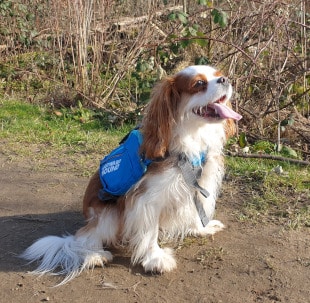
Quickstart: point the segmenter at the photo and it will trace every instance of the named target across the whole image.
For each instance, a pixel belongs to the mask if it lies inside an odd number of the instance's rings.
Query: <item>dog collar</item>
[[[207,151],[203,151],[205,152],[200,152],[200,153],[199,157],[195,157],[190,160],[192,161],[190,161],[193,167],[196,167],[201,166],[205,163],[207,155]]]

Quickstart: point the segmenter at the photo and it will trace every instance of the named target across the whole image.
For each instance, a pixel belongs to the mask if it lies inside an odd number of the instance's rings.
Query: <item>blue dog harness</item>
[[[146,171],[148,165],[152,162],[149,160],[144,158],[142,154],[140,154],[140,147],[143,140],[141,132],[136,129],[130,132],[128,136],[124,138],[119,146],[115,149],[100,162],[99,175],[103,187],[103,191],[113,196],[120,196],[125,194],[130,188],[133,185],[140,180]],[[104,201],[102,193],[100,191],[100,198]]]

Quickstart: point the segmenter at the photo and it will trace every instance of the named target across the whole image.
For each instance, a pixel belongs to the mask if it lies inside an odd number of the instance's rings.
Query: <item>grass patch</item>
[[[38,144],[45,143],[51,144],[53,148],[60,149],[63,147],[73,147],[77,149],[91,150],[99,148],[105,152],[113,147],[116,140],[118,140],[132,127],[127,125],[117,129],[113,127],[106,122],[99,119],[91,118],[82,123],[79,115],[72,111],[72,109],[65,109],[61,111],[51,111],[48,107],[40,106],[36,106],[29,104],[16,101],[2,101],[0,104],[0,127],[1,129],[0,138],[4,139],[14,136],[14,140],[23,143],[34,143]],[[97,143],[102,142],[109,144],[103,147]]]
[[[228,182],[232,187],[237,187],[240,192],[238,194],[241,200],[241,204],[236,213],[237,218],[241,221],[251,221],[256,223],[269,222],[270,221],[283,224],[287,227],[294,229],[303,226],[310,227],[310,207],[309,203],[310,199],[310,172],[309,167],[295,165],[285,162],[279,162],[270,160],[250,159],[227,157],[228,174],[230,182]],[[283,173],[276,173],[275,168],[282,165]]]
[[[38,106],[14,100],[2,100],[0,103],[0,129],[1,151],[9,157],[28,157],[37,169],[44,168],[49,165],[49,161],[60,157],[73,164],[67,166],[77,171],[83,170],[85,175],[89,170],[93,171],[102,157],[116,146],[120,140],[132,127],[132,125],[124,125],[118,128],[113,127],[105,117],[104,113],[94,113],[92,110],[72,109],[65,108],[55,112],[46,106]]]

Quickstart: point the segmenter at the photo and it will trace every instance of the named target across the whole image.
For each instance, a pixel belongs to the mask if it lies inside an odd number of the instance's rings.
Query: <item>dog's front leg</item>
[[[160,248],[158,244],[157,239],[155,241],[155,239],[144,244],[147,244],[147,248],[145,247],[142,248],[147,250],[141,261],[141,263],[143,267],[146,272],[152,272],[159,273],[168,272],[172,270],[176,267],[176,262],[173,256],[173,250],[169,248]]]
[[[158,243],[160,207],[159,203],[153,202],[155,201],[146,200],[147,196],[146,193],[138,198],[130,208],[125,210],[124,227],[124,240],[128,242],[132,252],[132,264],[141,263],[146,272],[153,272],[160,273],[172,271],[176,266],[176,262],[173,256],[172,250],[168,248],[161,248]]]
[[[203,224],[201,218],[197,218],[196,230],[192,233],[199,236],[213,235],[218,232],[224,229],[225,227],[223,223],[217,220],[214,220],[213,218],[215,210],[216,200],[221,186],[222,180],[224,173],[224,168],[223,159],[221,156],[217,156],[209,155],[207,162],[204,167],[202,173],[199,183],[202,187],[208,191],[209,195],[206,199],[202,194],[198,193],[198,199],[197,203],[199,207],[203,208],[202,213],[204,217],[205,224]]]

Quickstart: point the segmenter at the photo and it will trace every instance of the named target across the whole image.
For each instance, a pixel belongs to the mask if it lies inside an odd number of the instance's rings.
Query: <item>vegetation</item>
[[[10,158],[25,156],[31,160],[31,169],[42,169],[47,167],[51,171],[50,159],[57,159],[62,154],[61,166],[56,169],[73,171],[87,175],[92,174],[97,168],[99,161],[102,157],[116,146],[121,139],[132,127],[130,124],[115,128],[109,126],[108,120],[92,111],[83,109],[70,109],[64,108],[58,111],[52,111],[49,107],[40,105],[34,105],[18,101],[9,100],[5,101],[0,101],[0,128],[1,152],[5,154]]]
[[[309,177],[310,171],[309,167],[303,169],[299,166],[290,164],[286,162],[278,162],[267,160],[262,160],[244,159],[233,157],[227,157],[228,170],[229,188],[232,195],[236,192],[236,187],[238,190],[238,195],[241,199],[241,205],[236,206],[236,217],[242,221],[246,220],[254,223],[269,222],[280,223],[289,228],[297,228],[301,226],[305,226],[310,227],[310,209],[309,205],[310,195],[310,182]]]
[[[218,66],[232,79],[235,88],[234,105],[244,118],[239,124],[239,134],[246,136],[248,145],[258,140],[269,141],[276,146],[275,151],[279,152],[285,145],[299,150],[296,155],[305,159],[309,158],[310,127],[309,122],[309,68],[307,61],[309,57],[309,3],[304,0],[282,1],[258,1],[185,0],[163,1],[102,0],[78,1],[0,0],[0,53],[0,95],[23,98],[31,102],[47,104],[55,108],[77,106],[109,112],[115,125],[120,125],[125,121],[134,123],[147,101],[154,82],[186,65],[193,64],[210,64]]]

